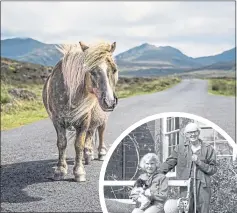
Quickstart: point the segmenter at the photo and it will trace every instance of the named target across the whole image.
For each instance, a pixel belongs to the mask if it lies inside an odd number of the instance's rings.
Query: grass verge
[[[233,96],[235,96],[236,92],[236,80],[233,78],[227,78],[225,79],[208,79],[209,87],[208,89],[209,93],[216,95]]]
[[[41,94],[43,86],[44,85],[31,84],[33,85],[18,85],[17,88],[20,88],[28,90],[36,94],[37,98],[34,100],[24,100],[14,99],[8,92],[9,89],[16,88],[16,86],[7,85],[2,83],[1,88],[1,130],[5,130],[14,128],[34,122],[48,117],[48,116],[42,102]]]
[[[48,117],[48,116],[42,102],[42,96],[41,94],[43,86],[42,84],[21,85],[13,86],[6,84],[2,83],[1,88],[1,130],[6,130],[18,127],[40,120]],[[124,98],[132,96],[142,94],[146,94],[161,91],[171,87],[175,85],[180,82],[179,78],[171,78],[157,78],[153,79],[143,78],[120,78],[117,87],[117,91],[116,91],[118,98]],[[34,100],[29,101],[25,100],[18,100],[13,98],[8,92],[9,89],[16,87],[26,89],[36,94],[37,98]]]
[[[137,95],[146,94],[162,91],[175,85],[181,81],[181,79],[173,77],[167,77],[165,78],[153,78],[155,79],[149,78],[121,78],[116,88],[117,88],[116,94],[117,94],[119,98],[124,98],[133,96]]]

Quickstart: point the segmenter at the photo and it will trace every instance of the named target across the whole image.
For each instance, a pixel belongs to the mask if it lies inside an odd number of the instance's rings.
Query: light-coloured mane
[[[80,104],[76,109],[71,112],[71,116],[73,117],[73,121],[80,119],[83,115],[91,110],[94,106],[96,102],[95,97],[90,95],[87,97],[83,97],[85,91],[84,83],[84,79],[87,72],[92,69],[96,66],[101,64],[108,57],[113,60],[111,52],[110,53],[111,45],[106,42],[101,42],[97,44],[90,46],[87,50],[83,52],[79,43],[77,44],[72,44],[60,45],[56,48],[63,54],[62,63],[62,71],[65,85],[66,85],[69,98],[69,105],[71,105],[75,96],[77,92],[80,93],[80,96],[84,98]]]
[[[82,89],[86,72],[87,72],[92,69],[96,66],[101,64],[105,59],[107,57],[112,57],[110,50],[111,47],[109,43],[103,42],[99,43],[90,47],[84,52],[82,52],[80,45],[81,44],[71,44],[61,45],[57,47],[60,52],[64,54],[62,60],[62,71],[65,85],[67,86],[70,103],[74,97],[75,94],[78,89]]]

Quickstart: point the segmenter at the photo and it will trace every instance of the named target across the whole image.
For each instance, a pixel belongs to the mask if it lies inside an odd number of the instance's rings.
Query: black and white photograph
[[[237,187],[236,183],[237,179],[237,145],[226,133],[213,123],[200,117],[191,114],[179,113],[166,113],[160,117],[155,116],[147,122],[137,122],[142,124],[133,129],[127,135],[123,134],[116,142],[116,147],[112,148],[109,158],[103,165],[100,183],[101,197],[103,212],[114,213],[205,213],[236,212]]]

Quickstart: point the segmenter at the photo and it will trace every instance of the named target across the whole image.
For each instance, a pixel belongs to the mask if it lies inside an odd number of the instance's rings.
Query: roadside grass
[[[208,81],[209,85],[208,89],[209,93],[216,95],[233,96],[237,95],[236,94],[236,80],[233,78],[228,78],[224,79],[209,79]]]
[[[174,77],[168,77],[164,78],[153,78],[155,79],[149,78],[121,78],[121,79],[116,87],[117,89],[116,93],[119,98],[124,98],[133,96],[138,95],[147,94],[161,91],[169,88],[177,84],[181,81],[181,79]]]
[[[44,108],[41,103],[37,102],[38,101],[32,102],[32,101],[28,103],[22,103],[22,102],[9,113],[4,113],[1,117],[1,130],[5,130],[14,128],[18,127],[37,121],[48,117],[48,116]]]
[[[42,98],[42,92],[43,84],[22,84],[14,85],[6,84],[2,81],[1,88],[1,130],[6,130],[18,127],[40,120],[49,117],[43,105]],[[167,77],[165,78],[153,78],[120,78],[117,86],[116,93],[119,98],[124,98],[137,95],[151,93],[161,91],[171,87],[182,81],[178,78],[172,77]],[[13,98],[8,92],[8,90],[14,88],[20,88],[25,89],[34,93],[38,96],[35,100],[22,100]]]
[[[14,99],[7,91],[12,88],[16,88],[17,87],[16,86],[6,85],[1,85],[2,89],[1,90],[1,130],[5,130],[14,128],[34,122],[48,117],[48,116],[42,102],[41,94],[43,86],[44,85],[37,85],[31,84],[33,85],[19,85],[17,88],[22,88],[23,88],[35,93],[38,97],[34,100],[24,100]]]

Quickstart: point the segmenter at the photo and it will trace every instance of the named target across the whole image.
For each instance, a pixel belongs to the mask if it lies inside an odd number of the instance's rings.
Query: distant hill
[[[116,56],[116,61],[117,59],[118,63],[122,63],[125,61],[130,61],[138,63],[148,63],[151,65],[155,65],[159,64],[165,66],[189,67],[198,67],[201,65],[192,58],[185,55],[179,50],[175,48],[169,46],[165,46],[157,47],[156,46],[146,43],[136,47],[135,47],[131,49]]]
[[[16,58],[23,55],[27,54],[35,50],[35,49],[39,49],[45,46],[46,44],[43,43],[36,40],[34,40],[30,38],[13,38],[15,39],[11,39],[1,40],[1,56],[7,57],[10,58]]]
[[[226,62],[235,61],[236,57],[235,54],[236,48],[235,48],[228,50],[223,52],[223,53],[212,56],[208,56],[196,58],[195,60],[200,63],[204,65],[210,65],[216,63],[222,62]]]
[[[235,71],[235,68],[236,64],[234,60],[233,61],[221,62],[217,62],[213,64],[206,66],[196,69],[191,70],[193,71],[204,70],[220,70],[231,71]]]
[[[52,44],[48,44],[40,48],[34,50],[24,55],[20,56],[19,55],[16,59],[20,61],[25,61],[37,64],[39,64],[47,66],[54,66],[59,61],[62,56],[62,54],[54,47],[56,46]]]
[[[209,56],[194,58],[188,56],[184,54],[179,50],[170,46],[162,46],[158,47],[152,44],[144,43],[143,45],[137,46],[115,56],[119,69],[124,74],[133,73],[133,75],[145,75],[143,76],[152,75],[166,75],[170,73],[179,73],[194,70],[202,70],[210,66],[208,69],[223,70],[235,70],[235,48],[226,51],[220,54]],[[35,64],[39,64],[47,66],[54,66],[59,61],[62,56],[62,54],[56,49],[55,44],[46,44],[30,38],[15,38],[11,39],[1,40],[1,56],[25,62],[30,62]]]
[[[18,60],[19,61],[29,62],[48,66],[54,66],[59,60],[62,56],[62,54],[55,48],[55,44],[46,44],[30,38],[15,38],[11,39],[1,40],[1,56],[4,57]]]
[[[235,48],[213,56],[209,56],[196,58],[189,57],[184,54],[179,50],[175,48],[169,46],[165,46],[157,47],[147,43],[141,45],[130,49],[129,50],[117,55],[116,58],[117,63],[122,72],[122,75],[141,76],[160,76],[174,74],[179,74],[183,72],[192,71],[208,70],[233,71],[235,70]]]

